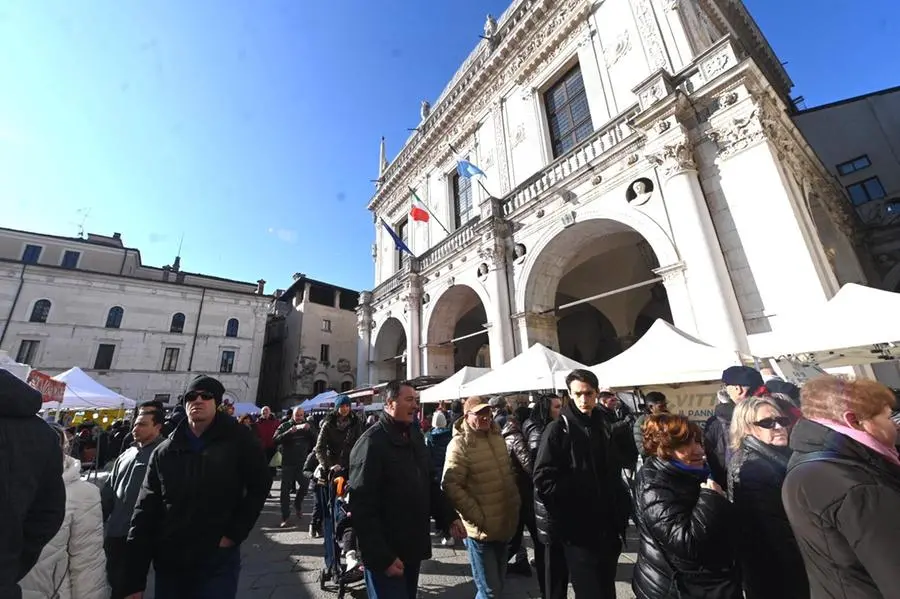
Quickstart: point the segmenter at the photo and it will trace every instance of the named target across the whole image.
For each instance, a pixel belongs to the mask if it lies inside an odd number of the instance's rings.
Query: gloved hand
[[[318,480],[323,480],[325,477],[325,471],[323,467],[324,466],[318,465],[314,472],[314,478]]]

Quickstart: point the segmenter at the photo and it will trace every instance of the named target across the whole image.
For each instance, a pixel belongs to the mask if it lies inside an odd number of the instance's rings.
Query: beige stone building
[[[355,311],[359,300],[358,292],[312,279],[298,272],[288,290],[278,290],[271,306],[267,329],[263,362],[263,375],[259,395],[259,403],[275,406],[285,405],[297,399],[307,398],[329,389],[344,391],[353,389],[357,382],[357,319]]]
[[[500,18],[486,21],[483,38],[458,69],[439,98],[423,109],[418,127],[391,161],[383,160],[370,210],[375,217],[375,287],[362,295],[359,311],[359,381],[374,383],[399,376],[448,375],[464,365],[500,364],[537,341],[590,365],[628,348],[657,317],[716,345],[749,352],[754,336],[777,330],[785,319],[831,297],[843,282],[865,282],[854,239],[858,219],[847,203],[844,189],[815,154],[791,118],[794,109],[789,76],[742,2],[733,0],[514,0]],[[411,188],[435,216],[424,224],[409,218]],[[462,157],[485,172],[477,179],[462,178],[455,167]],[[407,242],[414,256],[399,253],[381,221]]]
[[[0,348],[14,358],[52,376],[77,365],[107,387],[137,401],[157,399],[173,405],[193,375],[208,373],[224,382],[229,400],[252,403],[256,398],[267,311],[272,296],[264,296],[264,281],[248,283],[183,271],[178,257],[171,266],[159,268],[142,264],[140,250],[126,246],[118,232],[111,237],[89,233],[86,238],[70,238],[0,228]]]

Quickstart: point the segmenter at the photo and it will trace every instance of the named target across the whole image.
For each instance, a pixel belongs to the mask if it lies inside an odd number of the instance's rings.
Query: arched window
[[[170,332],[175,333],[183,333],[185,322],[185,315],[179,312],[173,315],[171,322],[170,328]]]
[[[235,318],[230,318],[227,323],[225,337],[237,337],[239,328],[239,321]]]
[[[317,394],[323,393],[326,389],[327,382],[324,380],[318,380],[314,382],[314,394],[319,395]]]
[[[51,302],[46,299],[41,299],[35,303],[30,317],[29,322],[36,323],[46,323],[48,319],[51,308]]]
[[[341,392],[343,392],[348,391],[352,389],[353,385],[352,381],[343,381],[341,385]]]
[[[124,312],[123,308],[119,306],[115,306],[110,309],[107,316],[105,327],[112,329],[117,329],[121,327]]]

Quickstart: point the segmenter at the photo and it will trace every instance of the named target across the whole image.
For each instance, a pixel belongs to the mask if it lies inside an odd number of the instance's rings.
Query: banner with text
[[[703,422],[713,415],[717,402],[717,393],[722,387],[720,383],[713,383],[709,384],[683,385],[675,386],[664,386],[642,387],[641,391],[645,394],[651,391],[662,392],[666,397],[670,412],[686,416],[693,421]]]
[[[42,400],[44,403],[52,401],[62,402],[64,397],[66,386],[65,382],[57,381],[48,375],[36,370],[32,370],[28,376],[28,384],[42,393]]]

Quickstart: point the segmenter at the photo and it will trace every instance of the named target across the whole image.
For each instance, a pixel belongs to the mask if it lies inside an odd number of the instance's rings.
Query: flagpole
[[[492,198],[494,197],[490,191],[485,187],[482,181],[478,178],[477,182],[481,189],[487,194],[488,198]],[[453,153],[457,155],[457,163],[459,160],[459,154],[453,145],[448,142],[447,144]],[[470,177],[473,178],[475,177]]]
[[[431,216],[449,236],[451,233],[444,225],[434,214],[430,207],[425,201],[420,199],[417,195],[414,189],[409,185],[408,188],[412,195],[411,198],[416,198],[420,201],[427,211]]]

